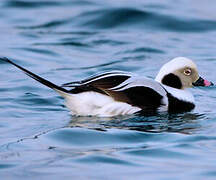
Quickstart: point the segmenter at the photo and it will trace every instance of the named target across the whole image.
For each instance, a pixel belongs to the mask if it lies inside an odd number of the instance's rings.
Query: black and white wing
[[[147,78],[141,78],[135,75],[125,72],[109,72],[103,74],[97,75],[81,81],[73,82],[64,84],[62,87],[73,87],[70,91],[72,93],[79,93],[84,92],[93,91],[111,96],[114,100],[127,103],[133,106],[139,107],[144,110],[156,110],[161,107],[168,107],[167,93],[165,89],[157,82],[151,79]]]
[[[63,84],[61,87],[68,87],[73,88],[69,91],[74,94],[75,94],[88,91],[94,91],[99,92],[103,94],[106,94],[104,90],[107,89],[109,89],[117,86],[125,81],[131,77],[132,75],[131,73],[119,71],[113,71],[105,73],[96,75],[95,75],[80,81],[76,81],[68,83]]]

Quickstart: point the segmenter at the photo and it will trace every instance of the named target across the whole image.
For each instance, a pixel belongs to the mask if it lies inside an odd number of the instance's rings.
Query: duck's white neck
[[[174,97],[180,100],[192,103],[194,104],[195,102],[194,97],[191,92],[186,89],[178,89],[167,86],[162,84],[163,87]]]

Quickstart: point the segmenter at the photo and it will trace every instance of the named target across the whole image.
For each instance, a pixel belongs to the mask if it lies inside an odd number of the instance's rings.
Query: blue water
[[[190,112],[178,114],[160,114],[156,116],[143,117],[139,116],[127,116],[108,118],[86,117],[75,117],[70,115],[68,110],[64,105],[63,99],[50,89],[31,79],[10,65],[0,62],[1,69],[0,75],[0,176],[4,179],[41,179],[145,179],[152,180],[159,179],[163,180],[190,179],[203,180],[216,178],[216,110],[216,87],[191,89],[196,99],[196,109]],[[185,0],[172,1],[150,0],[111,0],[107,1],[102,0],[0,0],[0,55],[12,58],[19,64],[57,84],[61,84],[86,77],[100,71],[115,70],[125,70],[153,78],[164,63],[177,56],[185,56],[191,58],[197,63],[201,75],[207,79],[216,82],[216,58],[215,54],[216,44],[216,1],[202,0],[191,1]]]

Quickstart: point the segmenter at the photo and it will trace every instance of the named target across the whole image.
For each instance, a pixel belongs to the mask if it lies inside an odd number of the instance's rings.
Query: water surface
[[[1,69],[0,78],[0,175],[6,179],[115,179],[215,179],[216,173],[215,163],[216,141],[216,111],[216,87],[204,88],[196,88],[191,90],[196,100],[196,108],[191,112],[176,114],[169,114],[165,113],[147,117],[133,115],[108,118],[86,117],[75,117],[70,115],[62,99],[56,93],[31,79],[10,65],[0,62]],[[158,0],[145,1],[113,0],[106,1],[92,0],[55,0],[1,0],[0,5],[0,40],[0,55],[12,58],[21,65],[57,84],[61,84],[86,77],[100,71],[117,70],[128,71],[152,78],[156,76],[159,69],[165,62],[177,56],[185,56],[195,60],[202,76],[216,83],[216,59],[215,55],[216,33],[216,1],[189,1],[183,0],[162,2]]]

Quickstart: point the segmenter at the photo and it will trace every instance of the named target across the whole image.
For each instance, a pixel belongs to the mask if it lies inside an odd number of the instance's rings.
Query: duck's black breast
[[[172,94],[168,93],[167,92],[168,102],[169,100],[168,111],[171,112],[183,112],[190,111],[195,108],[195,104],[194,103],[182,100],[180,100],[173,96]]]

